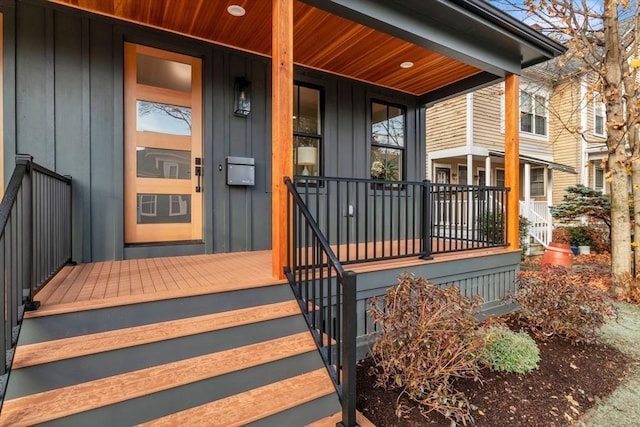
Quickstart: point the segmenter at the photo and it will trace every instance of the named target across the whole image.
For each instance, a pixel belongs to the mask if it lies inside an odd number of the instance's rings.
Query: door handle
[[[197,191],[198,193],[202,191],[201,183],[202,169],[202,158],[196,156],[195,161],[195,176],[197,176],[197,185],[195,189],[196,193]]]

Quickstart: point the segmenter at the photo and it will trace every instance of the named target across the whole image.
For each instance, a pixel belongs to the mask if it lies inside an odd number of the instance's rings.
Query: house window
[[[604,175],[605,177],[605,170],[601,167],[596,165],[595,167],[594,165],[594,189],[601,192],[605,193],[604,181],[605,183]]]
[[[320,176],[322,173],[321,155],[322,151],[322,119],[321,106],[322,94],[319,89],[305,86],[298,84],[294,84],[293,117],[294,145],[294,167],[296,175],[301,175]]]
[[[538,168],[531,168],[530,175],[530,195],[534,197],[544,196],[545,192],[545,168],[540,167]]]
[[[547,119],[546,98],[540,95],[535,95],[522,91],[520,92],[520,128],[521,132],[531,133],[536,135],[545,136],[547,135]]]
[[[605,137],[605,106],[600,95],[596,94],[594,97],[594,135]]]
[[[500,187],[504,187],[505,185],[505,170],[503,169],[496,169],[495,174],[495,186]]]
[[[435,182],[439,184],[449,184],[450,182],[450,168],[444,167],[436,167],[435,174],[436,178]]]
[[[467,175],[468,177],[467,170],[467,166],[459,165],[458,166],[458,184],[462,185],[466,185],[467,183]]]
[[[371,178],[391,181],[404,180],[404,175],[405,127],[405,112],[404,108],[378,102],[373,102],[371,108],[371,154],[370,158],[371,166]]]

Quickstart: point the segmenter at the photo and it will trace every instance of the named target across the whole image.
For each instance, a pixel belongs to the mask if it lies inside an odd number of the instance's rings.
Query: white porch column
[[[547,201],[546,220],[547,218],[546,227],[546,235],[547,243],[552,241],[553,224],[552,219],[549,208],[553,205],[553,171],[547,167]]]
[[[427,180],[431,180],[432,178],[432,170],[433,166],[431,158],[427,155],[427,163],[426,178]]]
[[[473,155],[468,153],[466,162],[467,172],[467,180],[466,184],[469,185],[473,185],[473,175],[474,177],[473,170]]]
[[[524,178],[523,193],[524,203],[528,212],[531,203],[531,166],[529,163],[525,163],[524,168]]]
[[[492,185],[492,181],[491,176],[492,178],[491,169],[491,157],[487,156],[485,160],[485,184],[486,186],[490,186]]]

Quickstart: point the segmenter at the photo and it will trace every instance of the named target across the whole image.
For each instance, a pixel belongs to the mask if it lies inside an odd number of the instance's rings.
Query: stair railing
[[[0,363],[0,376],[6,374],[11,362],[13,348],[16,342],[20,323],[25,310],[35,309],[40,304],[34,300],[34,293],[56,274],[71,258],[71,178],[62,176],[33,162],[33,158],[28,155],[17,155],[16,165],[0,204],[0,289],[2,300],[0,304],[0,318],[5,320],[0,332],[0,343],[3,343],[5,363]]]
[[[296,188],[289,177],[285,177],[284,181],[288,189],[288,260],[285,272],[312,334],[338,393],[342,407],[342,421],[337,426],[356,427],[356,338],[357,315],[356,298],[357,274],[352,271],[345,271]]]

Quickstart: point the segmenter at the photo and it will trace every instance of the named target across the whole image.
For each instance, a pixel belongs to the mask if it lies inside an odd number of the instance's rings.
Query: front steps
[[[0,426],[44,425],[51,426],[122,426],[217,425],[303,426],[326,419],[341,411],[337,395],[288,285],[274,285],[249,289],[44,316],[37,312],[26,317],[23,323],[0,417]]]

